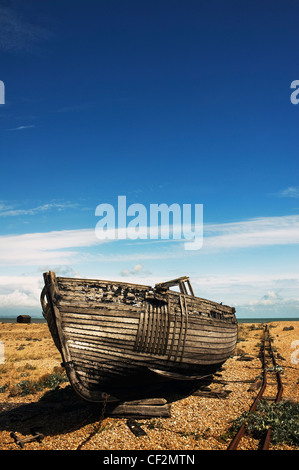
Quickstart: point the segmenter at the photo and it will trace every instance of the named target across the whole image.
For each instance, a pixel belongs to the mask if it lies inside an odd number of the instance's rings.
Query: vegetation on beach
[[[4,363],[0,365],[0,394],[8,393],[8,398],[28,395],[37,393],[45,389],[52,388],[66,381],[67,379],[64,369],[60,366],[61,358],[50,336],[46,325],[32,324],[21,324],[5,323],[1,325],[1,339],[4,343],[5,348]]]
[[[247,432],[257,439],[261,439],[266,435],[268,428],[271,428],[272,434],[271,440],[273,444],[280,444],[285,443],[291,445],[299,445],[299,403],[293,403],[289,401],[282,401],[278,403],[270,403],[263,399],[258,404],[256,411],[252,412],[247,411],[234,421],[230,429],[231,433],[235,434],[244,422]]]
[[[19,396],[23,396],[41,391],[46,388],[50,388],[51,389],[55,388],[61,384],[61,383],[68,382],[68,379],[63,369],[55,368],[53,373],[43,375],[39,379],[35,381],[31,380],[23,380],[19,382],[12,386],[10,390],[10,397],[21,395]]]

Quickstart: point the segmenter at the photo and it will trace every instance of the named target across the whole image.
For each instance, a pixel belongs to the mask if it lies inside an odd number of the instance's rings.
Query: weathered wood
[[[171,287],[176,286],[181,282],[183,282],[190,279],[189,278],[188,276],[184,276],[166,282],[160,283],[155,284],[155,289],[168,289]]]
[[[127,420],[127,425],[136,437],[144,436],[148,435],[137,421],[131,418]]]
[[[151,405],[163,405],[167,404],[167,400],[164,398],[144,398],[146,399],[141,399],[129,401],[127,402],[123,402],[124,405],[130,405],[134,406],[137,405],[142,405],[146,406]]]
[[[88,338],[81,335],[80,337],[81,341],[78,342],[79,336],[72,338],[76,339],[77,337],[77,341],[69,340],[69,347],[86,351],[102,353],[107,356],[107,346],[109,346],[109,354],[112,355],[116,354],[120,354],[125,357],[137,358],[136,354],[133,350],[129,351],[125,348],[133,345],[133,341],[119,342],[119,338],[114,341],[110,338],[104,337],[101,342],[92,342]],[[194,358],[199,355],[204,354],[213,354],[226,355],[232,348],[231,344],[224,348],[224,345],[220,343],[217,348],[217,344],[213,345],[213,347],[206,345],[206,347],[196,348],[184,353],[184,359],[190,359]],[[138,355],[138,358],[148,357],[148,355]],[[165,354],[161,357],[167,357],[168,351],[166,348]],[[153,354],[153,358],[157,356]]]
[[[103,310],[99,303],[96,305],[89,305],[81,306],[77,304],[70,307],[66,310],[67,307],[59,305],[58,307],[61,312],[61,315],[66,317],[75,317],[81,315],[82,325],[90,316],[90,318],[94,317],[95,320],[100,319],[108,321],[125,321],[126,317],[129,320],[139,320],[142,309],[134,310],[135,309],[127,310],[123,309],[115,304],[113,304],[112,309],[110,306],[110,310],[103,306]]]
[[[150,369],[156,369],[163,372],[176,374],[176,380],[181,380],[180,375],[192,376],[204,373],[210,368],[219,367],[232,353],[235,347],[237,336],[237,324],[233,308],[193,296],[191,284],[186,276],[169,282],[177,281],[181,288],[181,293],[170,291],[167,284],[155,288],[111,281],[57,278],[53,272],[44,274],[45,286],[41,298],[42,307],[55,343],[61,352],[63,363],[71,383],[78,394],[89,401],[103,401],[103,393],[98,390],[104,390],[106,383],[132,377],[136,378],[145,373],[155,375]]]
[[[93,285],[97,286],[102,285],[120,285],[126,287],[130,287],[135,288],[139,290],[150,290],[152,286],[149,286],[138,284],[123,282],[118,281],[102,280],[82,278],[72,278],[60,277],[56,279],[59,286],[64,285],[74,285],[79,284],[86,285]]]
[[[233,391],[229,390],[202,390],[200,389],[192,393],[193,396],[199,396],[209,398],[225,398]]]
[[[159,417],[170,417],[171,415],[170,404],[160,405],[132,405],[128,404],[121,404],[112,409],[107,411],[106,415],[111,416],[116,416],[120,417],[127,416],[142,418]]]

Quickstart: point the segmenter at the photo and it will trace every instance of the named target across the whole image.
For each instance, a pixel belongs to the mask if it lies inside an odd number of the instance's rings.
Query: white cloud
[[[76,271],[78,264],[83,263],[93,269],[96,276],[114,262],[127,264],[132,262],[132,267],[125,267],[118,275],[133,281],[141,276],[144,284],[150,285],[167,280],[160,260],[191,256],[184,251],[182,246],[175,243],[167,244],[167,240],[163,240],[163,249],[142,251],[142,247],[146,240],[129,242],[129,249],[126,253],[126,245],[121,251],[109,253],[103,250],[91,251],[96,246],[103,247],[103,243],[123,243],[123,240],[100,240],[96,237],[94,228],[86,229],[55,231],[50,232],[0,236],[0,266],[5,266],[3,273],[7,274],[7,268],[19,270],[21,266],[35,266],[35,272],[39,271],[39,276],[0,276],[0,307],[18,306],[39,307],[39,297],[43,282],[40,272],[52,269],[59,274],[73,277],[77,275]],[[299,298],[298,299],[299,276],[281,266],[275,273],[264,273],[259,265],[253,274],[238,270],[235,275],[229,274],[222,268],[223,274],[201,276],[191,275],[191,281],[196,295],[235,306],[239,312],[256,313],[266,311],[270,314],[271,306],[278,315],[279,311],[298,312]],[[226,250],[238,248],[287,244],[299,244],[299,216],[286,216],[254,219],[240,222],[221,224],[209,224],[204,231],[205,237],[203,251]],[[144,267],[144,260],[156,260],[161,265],[154,275]],[[16,209],[1,204],[0,213]],[[40,206],[39,210],[46,210],[45,206]],[[150,241],[156,248],[155,241]],[[198,252],[191,252],[193,257]]]
[[[54,231],[53,232],[28,234],[8,236],[0,236],[0,265],[14,265],[19,266],[26,265],[57,264],[68,264],[74,261],[79,252],[71,251],[70,248],[89,247],[99,243],[99,240],[97,240],[93,229]]]
[[[270,290],[265,294],[261,297],[249,300],[248,305],[251,306],[262,306],[280,304],[284,303],[284,300],[282,296],[277,292],[273,290]]]
[[[237,317],[261,317],[299,317],[299,274],[295,275],[287,272],[284,273],[280,272],[271,274],[251,274],[241,273],[231,276],[225,274],[216,276],[207,276],[190,278],[194,291],[197,296],[213,300],[236,307]]]
[[[278,195],[281,197],[299,198],[299,188],[298,186],[296,187],[289,187],[286,189],[281,191]]]
[[[40,294],[42,288],[43,280],[41,277],[33,276],[0,276],[0,308],[19,307],[35,307],[39,305]]]
[[[220,224],[209,224],[204,227],[204,238],[203,247],[207,249],[220,249],[247,248],[261,246],[299,244],[299,215],[292,216],[270,217],[255,218],[245,221]]]
[[[126,269],[127,268],[122,269],[121,273],[120,273],[123,277],[140,275],[144,276],[145,275],[149,275],[152,273],[148,270],[144,269],[143,265],[140,263],[135,265],[134,265],[132,270]]]
[[[252,299],[237,306],[237,312],[240,316],[247,317],[257,317],[264,318],[262,317],[279,318],[299,318],[299,299],[285,299],[280,297],[275,297],[275,294],[273,297],[266,295],[258,299]]]
[[[79,260],[80,254],[76,248],[91,247],[104,243],[122,243],[123,240],[104,239],[100,241],[96,236],[94,228],[88,229],[67,230],[50,232],[0,236],[0,265],[16,265],[69,264]],[[241,222],[218,224],[209,224],[204,227],[204,242],[202,250],[192,251],[192,257],[201,251],[206,252],[242,248],[295,244],[299,244],[299,215],[293,216],[261,218]],[[183,248],[175,249],[176,243],[171,239],[172,249],[144,253],[140,249],[139,240],[130,241],[130,246],[134,246],[135,250],[129,254],[124,253],[120,254],[105,255],[100,253],[94,255],[86,250],[83,257],[85,261],[108,260],[133,260],[141,262],[145,259],[160,259],[173,258],[187,255]],[[46,205],[28,210],[32,213],[46,210],[52,205]],[[15,209],[5,210],[1,207],[0,214],[14,213]],[[150,242],[167,244],[167,240],[148,241]],[[146,240],[141,240],[141,243],[146,243]]]

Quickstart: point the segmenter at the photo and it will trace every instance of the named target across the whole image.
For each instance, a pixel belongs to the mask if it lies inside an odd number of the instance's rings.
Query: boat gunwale
[[[196,296],[186,293],[183,294],[179,292],[170,289],[166,289],[162,291],[151,286],[140,284],[129,283],[121,281],[111,281],[102,279],[88,278],[72,278],[57,276],[55,280],[59,283],[60,280],[68,282],[76,282],[76,281],[88,283],[89,282],[96,284],[105,283],[108,285],[118,285],[131,287],[136,288],[142,290],[146,290],[159,293],[161,295],[168,295],[176,297],[182,295],[186,298],[192,300],[197,300],[201,302],[205,303],[209,305],[227,308],[231,310],[231,315],[234,316],[235,308],[225,304]],[[63,296],[63,292],[60,291],[60,295]]]

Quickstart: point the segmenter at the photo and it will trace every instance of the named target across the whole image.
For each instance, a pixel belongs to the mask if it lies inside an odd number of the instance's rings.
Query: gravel
[[[217,381],[210,384],[210,390],[230,390],[226,398],[212,398],[192,395],[182,396],[171,403],[171,418],[138,419],[139,424],[146,431],[146,436],[136,437],[127,425],[127,418],[101,417],[101,408],[93,415],[84,410],[84,404],[77,410],[71,410],[67,413],[43,414],[35,420],[45,436],[41,443],[33,442],[25,444],[24,450],[182,450],[226,450],[232,436],[227,436],[231,423],[250,407],[257,392],[249,390],[251,383],[261,374],[261,363],[258,357],[260,338],[262,333],[261,324],[239,324],[239,341],[233,356],[227,360],[222,369],[215,377]],[[299,321],[271,322],[270,329],[273,340],[273,346],[281,359],[277,359],[278,364],[283,367],[284,399],[299,402],[299,364],[296,364],[295,343],[299,338]],[[0,395],[0,404],[3,412],[0,416],[0,450],[15,450],[19,449],[9,434],[14,430],[21,438],[30,435],[29,428],[30,421],[13,421],[9,408],[24,403],[36,403],[46,391],[24,396],[10,396],[9,392],[14,377],[10,376],[8,389]],[[35,366],[34,374],[49,372],[59,364],[56,349],[50,344],[46,325],[36,325],[32,324],[23,329],[23,340],[42,329],[41,342],[46,348],[40,358],[31,361]],[[0,324],[1,341],[7,341],[8,353],[11,362],[13,357],[13,344],[11,335],[20,330],[20,326]],[[257,448],[255,440],[250,438],[241,443],[240,449],[252,450]],[[278,446],[271,446],[269,450],[290,450],[295,448],[283,444]],[[5,364],[0,367],[0,385],[6,380]],[[238,359],[249,356],[253,359],[245,362]],[[14,367],[21,366],[20,355],[18,362]],[[292,325],[293,329],[283,329]],[[66,384],[59,389],[70,386]]]

